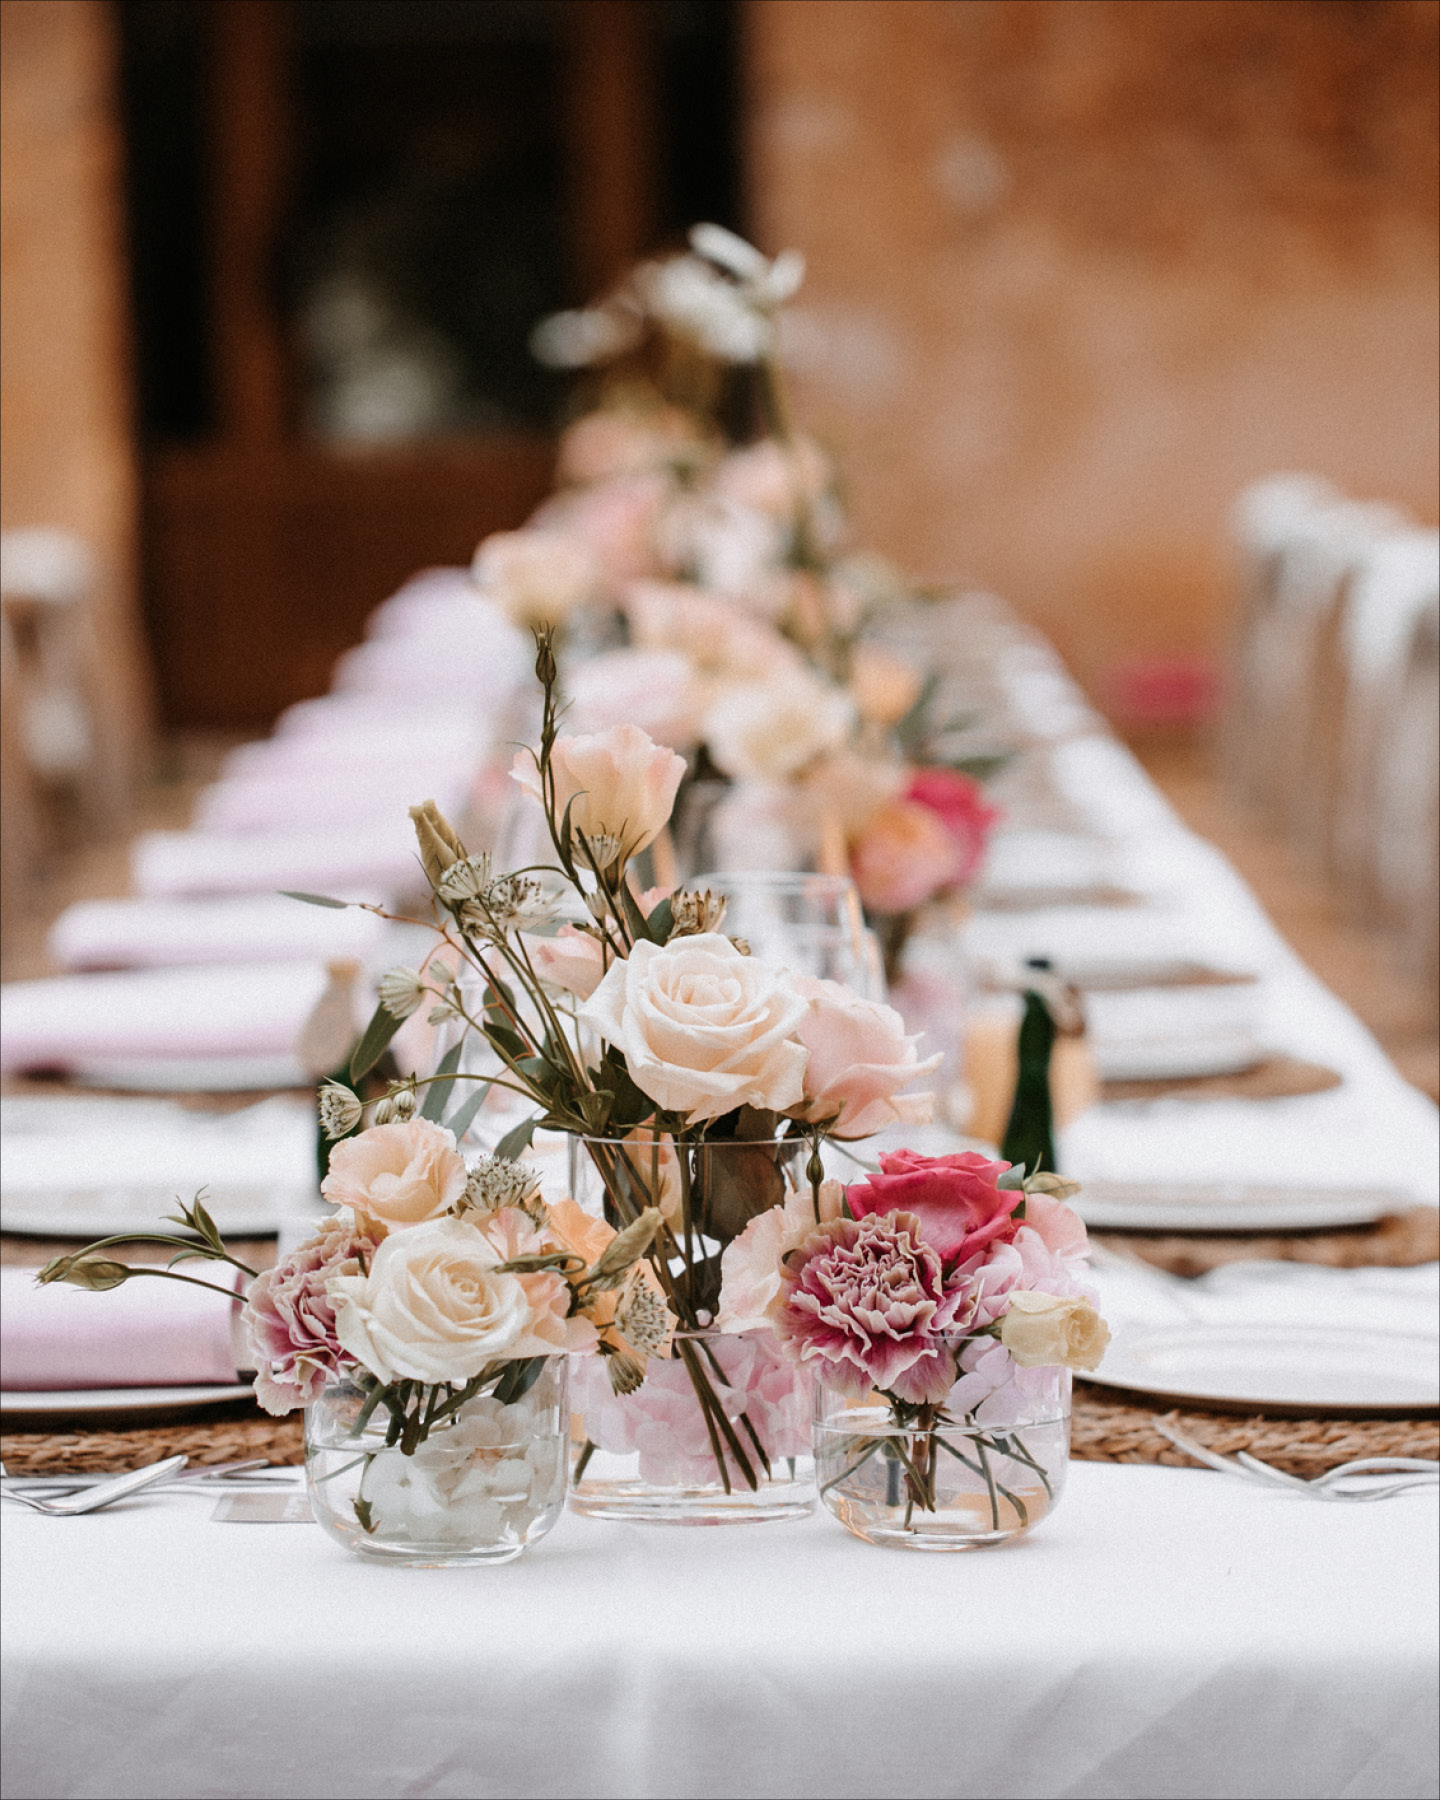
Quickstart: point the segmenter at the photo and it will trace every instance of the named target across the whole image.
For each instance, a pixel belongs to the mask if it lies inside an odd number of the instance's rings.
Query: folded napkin
[[[61,1284],[38,1287],[32,1269],[0,1269],[0,1386],[7,1391],[52,1391],[235,1383],[239,1379],[231,1333],[236,1304],[220,1295],[174,1281],[138,1277],[113,1290],[97,1293]],[[217,1273],[214,1265],[191,1264],[186,1271],[203,1270],[202,1278],[220,1285],[239,1279],[237,1270]]]
[[[402,750],[431,751],[439,747],[486,742],[484,704],[474,697],[433,696],[414,699],[360,692],[329,694],[295,703],[280,715],[271,738],[258,745],[241,746],[234,755],[253,755],[263,748],[276,754],[314,750],[322,743],[330,743],[339,751],[357,752],[372,744],[391,744]]]
[[[152,831],[139,834],[132,845],[132,882],[138,893],[150,896],[262,893],[280,889],[316,891],[342,898],[382,901],[416,887],[420,872],[411,822],[403,810],[379,821],[337,829],[327,828],[323,818],[287,829],[240,834],[205,831]]]
[[[92,973],[5,984],[0,990],[0,1069],[74,1069],[92,1062],[127,1058],[274,1058],[291,1056],[300,1033],[329,982],[325,965],[318,961]]]
[[[1255,1066],[1265,1053],[1258,1036],[1262,990],[1258,984],[1143,989],[1088,994],[1084,1003],[1090,1040],[1100,1079],[1111,1081],[1198,1077],[1234,1073]]]
[[[347,776],[352,782],[369,780],[373,775],[402,770],[409,781],[424,783],[427,771],[435,771],[445,780],[455,771],[473,770],[485,754],[490,737],[476,719],[448,716],[437,722],[403,712],[398,721],[390,716],[358,718],[344,709],[325,726],[241,745],[227,755],[220,768],[220,780]]]
[[[298,819],[314,819],[332,830],[341,823],[364,827],[408,816],[408,806],[430,797],[448,817],[460,817],[466,805],[472,770],[468,764],[428,759],[390,763],[367,770],[347,769],[280,771],[226,777],[201,791],[193,816],[196,830],[248,834],[287,829]]]
[[[394,695],[414,699],[437,695],[450,698],[484,696],[491,707],[501,704],[532,677],[534,650],[517,637],[503,637],[489,633],[456,636],[442,631],[434,635],[372,638],[340,655],[331,678],[333,692]]]
[[[50,957],[61,968],[75,970],[312,960],[341,956],[371,960],[387,936],[387,924],[373,914],[358,910],[317,909],[275,893],[229,898],[135,898],[82,902],[67,908],[56,921],[47,940]]]

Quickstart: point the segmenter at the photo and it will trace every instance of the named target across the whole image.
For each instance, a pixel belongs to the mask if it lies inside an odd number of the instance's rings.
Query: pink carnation
[[[954,879],[958,885],[966,885],[974,879],[984,858],[990,833],[1000,818],[1000,812],[986,803],[980,783],[961,772],[941,767],[918,770],[905,791],[905,798],[929,809],[938,817],[957,849],[958,857]]]
[[[377,1243],[339,1219],[328,1219],[315,1236],[255,1279],[240,1317],[256,1359],[255,1395],[263,1409],[277,1417],[317,1400],[328,1377],[354,1365],[354,1358],[342,1349],[335,1332],[335,1309],[326,1292],[326,1282],[339,1275],[359,1275],[372,1259]]]
[[[905,1213],[836,1220],[817,1229],[788,1261],[783,1271],[782,1300],[776,1319],[777,1333],[800,1362],[819,1361],[831,1383],[857,1393],[873,1387],[905,1402],[934,1403],[944,1399],[955,1379],[956,1364],[944,1336],[953,1330],[966,1293],[945,1279],[940,1254],[923,1239],[920,1220]]]

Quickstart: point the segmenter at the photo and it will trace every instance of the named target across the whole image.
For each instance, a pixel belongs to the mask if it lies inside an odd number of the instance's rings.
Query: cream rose
[[[322,1197],[336,1206],[349,1206],[358,1215],[391,1227],[412,1227],[446,1213],[463,1195],[468,1173],[451,1131],[430,1121],[414,1117],[407,1121],[379,1125],[335,1144],[330,1153],[329,1170],[321,1184]]]
[[[617,840],[620,856],[633,856],[648,846],[668,821],[686,764],[681,756],[657,745],[633,723],[595,734],[558,736],[551,754],[557,822],[573,800],[570,815],[572,832],[589,839],[608,837]],[[535,798],[541,799],[539,772],[530,753],[521,751],[514,760],[511,777]]]
[[[547,1277],[540,1292],[529,1290],[536,1278],[497,1273],[498,1252],[477,1227],[462,1219],[447,1216],[388,1237],[376,1252],[367,1274],[332,1278],[326,1291],[335,1308],[335,1330],[339,1343],[384,1383],[403,1377],[428,1383],[468,1381],[492,1362],[553,1353],[566,1348],[563,1316],[569,1290],[558,1276]]]
[[[738,778],[784,781],[845,740],[854,721],[854,706],[846,694],[803,669],[785,669],[769,680],[724,688],[711,706],[704,722],[704,734],[715,761],[726,773]]]
[[[478,586],[497,601],[516,624],[559,623],[594,594],[599,574],[591,550],[576,538],[554,530],[530,529],[492,534],[479,545],[472,564],[472,576]]]
[[[1001,1324],[1000,1341],[1020,1367],[1062,1365],[1085,1372],[1097,1368],[1110,1341],[1109,1329],[1090,1301],[1083,1296],[1064,1296],[1033,1290],[1011,1291]]]
[[[922,677],[914,667],[874,644],[859,644],[855,649],[851,672],[850,687],[861,716],[869,723],[884,727],[895,724],[908,713],[922,690]]]
[[[757,957],[746,957],[723,935],[707,933],[675,940],[665,947],[637,942],[628,959],[614,964],[578,1017],[624,1053],[632,1080],[661,1107],[697,1122],[721,1116],[744,1104],[782,1112],[801,1103],[808,1053],[793,1035],[808,1007],[785,972]]]
[[[797,977],[793,986],[809,1003],[795,1034],[809,1052],[803,1118],[813,1122],[834,1118],[833,1135],[842,1138],[862,1138],[896,1123],[927,1123],[933,1112],[933,1094],[900,1095],[899,1090],[940,1066],[940,1054],[920,1062],[916,1038],[908,1037],[900,1014],[887,1005],[862,999],[842,983]]]

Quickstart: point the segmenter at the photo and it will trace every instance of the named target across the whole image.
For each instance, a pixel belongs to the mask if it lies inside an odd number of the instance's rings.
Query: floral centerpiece
[[[349,1448],[379,1419],[385,1448],[412,1459],[483,1396],[509,1408],[523,1401],[545,1360],[575,1353],[579,1407],[590,1432],[580,1474],[597,1451],[639,1457],[638,1483],[755,1495],[808,1446],[809,1379],[782,1362],[770,1343],[715,1342],[723,1250],[757,1217],[802,1188],[818,1192],[826,1137],[855,1138],[928,1112],[928,1097],[903,1092],[928,1070],[897,1014],[831,981],[798,979],[725,934],[723,895],[638,889],[632,865],[667,822],[685,764],[632,724],[595,734],[562,733],[552,632],[536,629],[543,708],[539,747],[516,755],[513,776],[543,817],[553,860],[505,873],[468,849],[430,801],[410,809],[433,910],[434,947],[420,967],[391,969],[344,1081],[320,1088],[319,1116],[332,1145],[321,1190],[337,1219],[252,1286],[245,1311],[262,1405],[317,1408],[345,1383],[343,1418],[323,1438]],[[369,1100],[360,1088],[408,1018],[422,1009],[452,1040],[432,1072],[395,1080]],[[537,1129],[565,1133],[573,1142],[571,1195],[547,1206],[524,1154]],[[492,1094],[528,1102],[531,1115],[500,1138],[493,1156],[467,1164],[457,1147]],[[102,1286],[140,1272],[103,1258],[104,1244],[52,1264],[45,1277]],[[183,1219],[201,1242],[177,1252],[234,1261],[198,1207]],[[378,1506],[368,1485],[350,1506],[365,1531]],[[326,896],[300,896],[323,907],[349,904]]]
[[[822,1497],[849,1528],[871,1541],[947,1548],[1000,1540],[1032,1526],[1057,1501],[1068,1451],[1068,1371],[1095,1369],[1109,1339],[1085,1277],[1086,1227],[1066,1201],[1075,1185],[969,1153],[930,1158],[902,1151],[880,1156],[880,1171],[847,1187],[833,1181],[752,1222],[724,1254],[721,1321],[728,1329],[770,1327],[784,1355],[819,1377],[815,1455]]]
[[[894,569],[850,545],[834,465],[819,445],[795,430],[779,347],[780,311],[802,282],[804,260],[793,250],[771,260],[730,232],[702,224],[685,253],[642,263],[598,306],[546,320],[535,340],[545,361],[590,372],[597,400],[563,435],[559,490],[523,529],[489,537],[475,554],[475,581],[521,623],[557,626],[576,727],[595,732],[629,720],[689,759],[678,810],[680,861],[690,866],[813,867],[852,874],[895,968],[916,913],[932,900],[965,890],[978,873],[996,816],[979,785],[1000,759],[966,750],[971,719],[937,717],[937,685],[869,635],[885,610],[914,595]]]

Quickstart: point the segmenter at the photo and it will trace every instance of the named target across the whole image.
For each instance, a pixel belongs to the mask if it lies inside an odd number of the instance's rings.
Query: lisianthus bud
[[[130,1278],[132,1271],[123,1263],[96,1256],[86,1256],[81,1254],[55,1258],[38,1272],[37,1281],[46,1285],[59,1281],[93,1291],[105,1291],[118,1287]]]
[[[447,868],[466,856],[464,845],[432,800],[427,800],[408,809],[415,828],[423,867],[432,887],[437,887]]]

